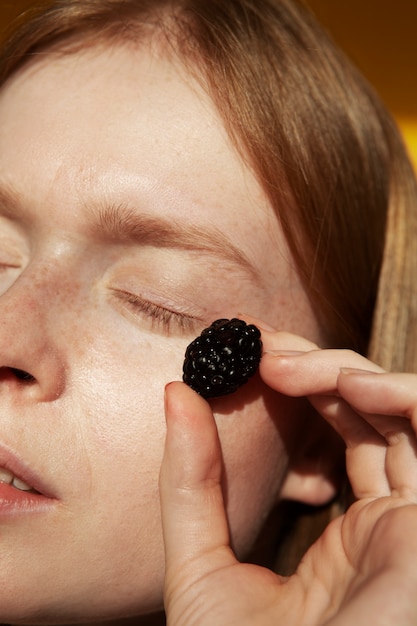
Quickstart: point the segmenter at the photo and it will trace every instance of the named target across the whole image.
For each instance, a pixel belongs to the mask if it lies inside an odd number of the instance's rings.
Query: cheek
[[[171,365],[175,359],[171,351],[158,349],[158,341],[153,342],[145,336],[142,340],[120,354],[116,346],[107,344],[100,351],[108,360],[97,358],[88,370],[93,382],[90,386],[84,386],[81,400],[86,416],[81,425],[91,468],[93,489],[98,497],[105,498],[110,491],[114,500],[124,495],[123,506],[135,509],[158,497],[157,483],[165,436],[164,399],[164,385],[176,376],[176,365]]]
[[[159,441],[161,431],[165,430],[163,405],[165,385],[172,380],[179,380],[182,372],[183,349],[180,342],[171,341],[148,334],[136,332],[130,336],[122,337],[120,331],[115,334],[116,339],[104,338],[98,339],[78,361],[83,364],[83,368],[78,370],[78,380],[74,382],[74,387],[82,390],[82,401],[89,413],[85,424],[100,453],[118,454],[128,457],[135,451],[152,447],[155,438]]]
[[[110,580],[118,579],[123,586],[123,593],[117,591],[117,603],[135,597],[135,605],[150,611],[158,608],[162,593],[164,560],[159,504],[158,481],[165,436],[164,399],[164,384],[177,376],[177,362],[181,362],[182,347],[168,348],[169,343],[142,334],[140,339],[113,341],[108,338],[97,339],[80,361],[83,365],[72,382],[78,411],[72,410],[73,420],[78,420],[79,444],[82,449],[84,476],[77,477],[78,493],[72,487],[68,507],[77,514],[77,529],[71,528],[78,542],[89,554],[90,562],[98,563],[101,573],[100,584],[107,585]],[[108,604],[116,602],[109,591]],[[86,586],[90,583],[86,572]]]

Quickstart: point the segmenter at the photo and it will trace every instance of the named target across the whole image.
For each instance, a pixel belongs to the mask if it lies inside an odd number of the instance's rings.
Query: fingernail
[[[299,356],[305,354],[306,354],[306,352],[300,351],[280,350],[265,350],[263,354],[267,354],[278,357],[282,356],[286,356],[290,357],[295,356]]]
[[[359,375],[363,375],[363,374],[367,375],[374,374],[378,374],[382,372],[376,372],[374,371],[355,368],[342,367],[341,369],[340,367],[340,373],[346,375],[350,375],[354,374]]]

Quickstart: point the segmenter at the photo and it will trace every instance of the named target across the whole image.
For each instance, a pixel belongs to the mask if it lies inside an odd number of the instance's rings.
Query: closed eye
[[[196,317],[166,308],[146,300],[135,294],[122,290],[113,290],[116,296],[120,299],[132,310],[134,314],[144,316],[152,321],[152,327],[162,331],[168,334],[172,331],[179,331],[183,333],[195,333],[198,326],[202,324],[202,320]]]

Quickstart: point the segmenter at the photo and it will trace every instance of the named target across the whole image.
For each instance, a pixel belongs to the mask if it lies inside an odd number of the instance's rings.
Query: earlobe
[[[340,489],[345,483],[345,445],[337,433],[317,415],[319,422],[313,420],[310,424],[310,433],[302,446],[296,446],[296,451],[290,460],[289,468],[280,493],[280,499],[294,500],[308,505],[319,506],[325,505],[334,498]]]
[[[325,505],[334,498],[338,491],[338,486],[336,482],[324,474],[320,473],[313,474],[290,469],[285,480],[280,494],[280,498],[301,502],[308,505],[317,506]]]

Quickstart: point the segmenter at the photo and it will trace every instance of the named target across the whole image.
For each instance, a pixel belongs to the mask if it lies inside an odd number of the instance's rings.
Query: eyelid
[[[19,247],[15,242],[11,242],[7,239],[0,237],[0,265],[9,267],[14,268],[20,268],[25,262],[25,256],[22,251]]]
[[[26,263],[29,255],[29,247],[28,242],[21,228],[13,221],[0,214],[0,264],[4,267],[16,269],[23,267]]]
[[[168,333],[174,329],[185,334],[188,333],[194,333],[198,327],[205,323],[202,319],[187,313],[173,310],[150,301],[138,295],[122,289],[112,289],[113,293],[124,302],[131,306],[134,313],[144,315],[151,319],[153,326]]]
[[[1,253],[0,255],[0,268],[5,269],[20,269],[22,265],[22,263],[12,262],[3,262],[1,259]]]

